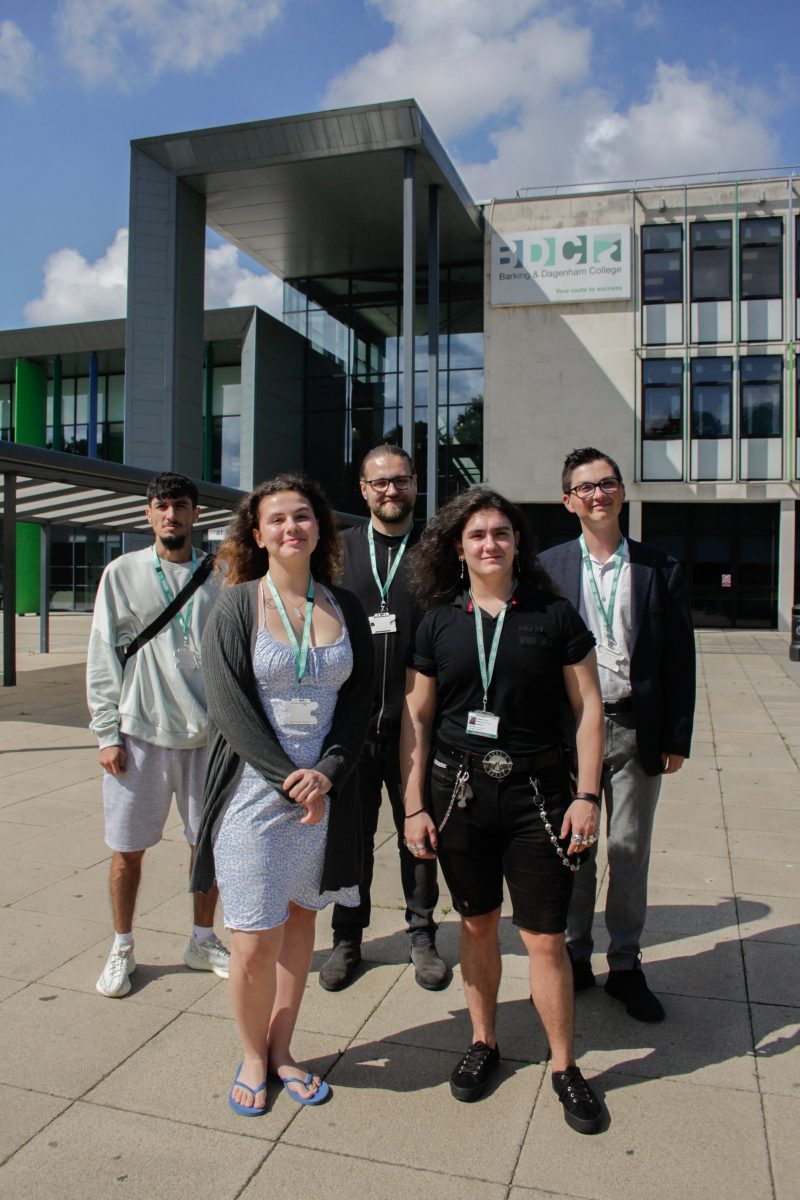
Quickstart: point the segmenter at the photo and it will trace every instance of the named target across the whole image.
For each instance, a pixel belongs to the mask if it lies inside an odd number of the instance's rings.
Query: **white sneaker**
[[[190,969],[212,971],[218,976],[227,980],[229,973],[230,950],[214,935],[203,941],[198,941],[192,934],[183,955],[184,962]]]
[[[105,997],[116,998],[125,996],[131,989],[130,976],[136,969],[136,965],[133,954],[133,946],[113,947],[101,975],[96,984],[96,990]]]

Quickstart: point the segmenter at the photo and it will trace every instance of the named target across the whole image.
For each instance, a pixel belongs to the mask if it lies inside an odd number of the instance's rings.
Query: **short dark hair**
[[[594,447],[574,448],[565,458],[562,470],[562,490],[564,494],[568,493],[572,485],[572,473],[577,467],[601,460],[608,462],[621,485],[623,481],[621,472],[617,463],[610,455]]]
[[[171,472],[164,472],[151,479],[147,489],[147,502],[149,506],[153,499],[164,500],[187,496],[191,499],[193,509],[197,507],[199,498],[197,486],[190,478],[182,474]]]
[[[409,469],[409,474],[414,474],[415,470],[412,458],[408,452],[400,446],[394,443],[385,443],[374,447],[367,452],[363,458],[361,464],[359,471],[359,476],[362,480],[366,478],[365,471],[366,465],[372,458],[380,456],[398,456],[403,458],[407,461]]]

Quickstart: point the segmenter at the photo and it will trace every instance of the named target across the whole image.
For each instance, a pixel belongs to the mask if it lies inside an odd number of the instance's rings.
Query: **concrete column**
[[[780,504],[778,575],[778,630],[783,632],[791,630],[791,612],[794,601],[796,531],[796,502],[792,500],[782,500]]]
[[[205,229],[205,197],[136,148],[131,157],[129,258],[127,304],[125,414],[125,462],[155,472],[173,469],[199,478],[203,465],[203,320]]]
[[[428,422],[426,518],[429,522],[436,513],[438,497],[438,414],[439,384],[439,198],[438,187],[432,185],[429,189],[428,234]]]
[[[241,365],[242,401],[240,424],[240,488],[249,490],[262,481],[282,471],[301,468],[304,457],[304,339],[298,333],[256,308],[243,343]]]
[[[634,540],[641,541],[642,537],[642,501],[628,501],[628,515],[629,519],[628,534]]]

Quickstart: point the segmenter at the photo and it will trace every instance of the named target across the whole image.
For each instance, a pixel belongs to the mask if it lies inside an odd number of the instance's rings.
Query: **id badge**
[[[369,616],[369,621],[372,635],[393,633],[397,633],[396,614],[387,611],[383,611]]]
[[[315,712],[318,708],[318,702],[308,699],[297,698],[286,700],[275,700],[274,704],[278,710],[278,717],[281,723],[297,726],[315,726],[319,723]]]
[[[496,739],[499,731],[499,717],[491,712],[478,710],[472,710],[468,714],[466,733]]]
[[[598,665],[614,673],[621,673],[623,667],[626,662],[625,656],[603,644],[599,644],[596,648],[596,654]]]
[[[188,646],[182,646],[175,651],[175,665],[178,670],[185,672],[193,672],[201,669],[201,663],[199,653],[193,650]]]

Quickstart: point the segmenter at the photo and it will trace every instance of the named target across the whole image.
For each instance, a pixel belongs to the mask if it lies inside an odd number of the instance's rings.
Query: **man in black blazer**
[[[680,563],[663,551],[621,536],[619,518],[626,494],[619,467],[610,456],[590,446],[568,454],[562,473],[563,502],[581,523],[580,538],[542,553],[540,561],[562,593],[576,606],[597,639],[598,670],[606,715],[606,743],[602,788],[605,803],[609,879],[605,915],[609,937],[607,993],[622,1001],[631,1017],[650,1022],[664,1020],[664,1008],[648,988],[641,966],[641,939],[647,909],[647,880],[652,832],[662,775],[679,770],[690,751],[695,695],[695,654],[689,597]],[[566,937],[576,990],[595,985],[591,961],[596,879],[596,848],[576,876]]]

